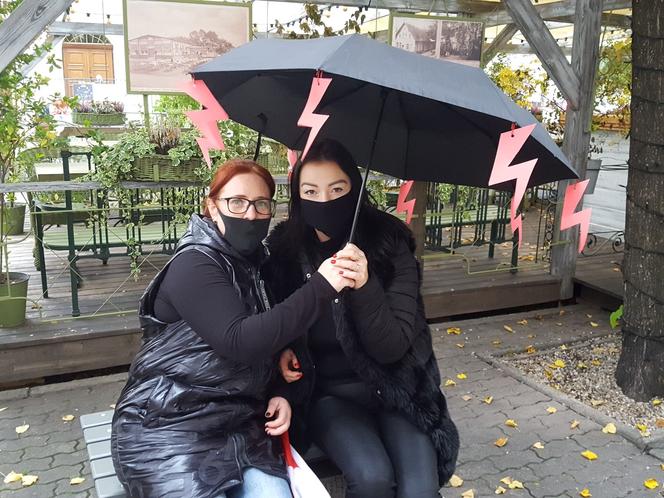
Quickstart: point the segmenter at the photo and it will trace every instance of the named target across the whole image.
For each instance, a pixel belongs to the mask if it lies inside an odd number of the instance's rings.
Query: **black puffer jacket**
[[[332,302],[337,339],[358,376],[370,385],[385,409],[398,411],[425,433],[430,435],[437,451],[440,485],[446,483],[454,472],[459,448],[458,432],[450,417],[445,398],[440,388],[440,374],[432,346],[431,334],[425,319],[424,305],[420,293],[421,273],[413,255],[414,241],[409,231],[398,225],[400,221],[388,214],[373,210],[370,218],[366,214],[360,219],[358,244],[368,257],[370,279],[362,290],[346,292]],[[304,284],[312,272],[308,259],[289,236],[286,221],[274,228],[267,241],[271,256],[264,274],[278,301],[282,300]],[[294,409],[291,431],[292,438],[303,452],[311,441],[305,424],[307,408],[314,388],[315,370],[305,335],[291,344],[299,360],[303,375],[302,379],[289,385],[289,396]],[[391,345],[388,351],[380,343],[381,337]],[[352,292],[364,293],[364,298],[353,297]]]
[[[242,470],[246,467],[255,467],[273,475],[286,477],[279,440],[267,436],[264,431],[264,414],[270,385],[276,374],[274,357],[249,365],[221,357],[183,320],[167,324],[156,319],[153,313],[154,300],[168,265],[153,280],[140,300],[139,316],[143,332],[143,343],[130,368],[128,381],[117,402],[112,425],[112,458],[118,477],[131,497],[162,497],[211,498],[242,482]],[[260,313],[269,307],[258,269],[243,258],[223,239],[212,223],[195,215],[169,264],[185,251],[200,251],[214,260],[220,271],[226,273],[250,314]],[[222,304],[211,313],[224,313],[224,308]]]

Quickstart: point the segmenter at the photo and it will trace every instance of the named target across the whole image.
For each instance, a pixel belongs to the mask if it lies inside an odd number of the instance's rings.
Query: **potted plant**
[[[37,45],[32,52],[19,55],[0,72],[0,184],[5,184],[12,180],[19,180],[25,177],[28,164],[20,159],[20,152],[31,147],[44,147],[52,144],[56,139],[54,118],[48,113],[51,101],[38,97],[40,91],[48,82],[48,78],[38,74],[23,75],[22,70],[38,57],[49,53],[52,47],[48,44]],[[15,197],[0,191],[0,327],[14,327],[24,323],[29,275],[24,273],[10,271],[8,257],[10,253],[5,221]],[[20,1],[0,2],[0,26],[20,3]],[[50,66],[56,68],[57,62],[54,55],[47,58]],[[75,100],[69,99],[72,104]]]
[[[78,103],[73,109],[72,116],[72,121],[77,124],[88,126],[104,126],[123,125],[125,121],[124,104],[120,102],[105,100],[103,101],[94,101]]]

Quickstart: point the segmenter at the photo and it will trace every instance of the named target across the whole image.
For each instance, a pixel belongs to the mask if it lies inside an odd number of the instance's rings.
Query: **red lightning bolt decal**
[[[209,154],[210,149],[224,150],[225,146],[217,125],[217,121],[224,121],[228,119],[228,115],[212,94],[209,89],[203,81],[192,79],[180,85],[179,87],[205,108],[203,110],[193,111],[189,111],[185,113],[187,116],[198,129],[202,136],[196,139],[207,164],[211,168],[211,162]]]
[[[491,173],[488,185],[493,185],[516,179],[515,191],[511,203],[511,229],[513,234],[518,228],[519,238],[519,248],[521,247],[522,237],[522,218],[515,213],[524,195],[531,175],[537,161],[536,159],[510,166],[515,157],[522,147],[536,125],[534,124],[525,127],[512,130],[501,134],[495,160]]]
[[[297,155],[297,151],[289,149],[287,149],[287,157],[289,165],[288,170],[288,179],[290,180],[292,174],[298,158]]]
[[[401,185],[400,190],[398,195],[396,211],[398,213],[403,212],[407,213],[406,223],[410,224],[412,218],[414,207],[415,207],[416,199],[406,200],[411,190],[414,181],[411,180],[406,182]]]
[[[567,186],[565,194],[561,216],[560,229],[565,230],[573,226],[578,224],[580,228],[579,235],[579,239],[578,252],[581,253],[585,246],[589,229],[592,210],[589,208],[575,213],[574,211],[578,205],[587,187],[589,180],[583,180]]]
[[[311,129],[308,139],[300,159],[304,159],[311,145],[322,127],[329,117],[329,115],[321,114],[314,114],[315,111],[332,80],[331,78],[324,78],[317,75],[313,78],[309,96],[304,109],[297,123],[301,127],[310,127]]]

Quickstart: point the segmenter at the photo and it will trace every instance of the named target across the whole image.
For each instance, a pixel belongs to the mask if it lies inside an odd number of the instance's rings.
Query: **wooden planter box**
[[[125,114],[123,113],[100,114],[90,113],[81,113],[73,111],[72,116],[72,121],[76,124],[85,125],[88,123],[92,126],[104,126],[123,125],[125,121]]]
[[[195,169],[201,166],[201,161],[198,157],[185,161],[181,161],[179,165],[174,165],[170,156],[166,155],[152,155],[135,159],[133,163],[132,178],[136,181],[149,181],[153,182],[164,181],[196,181]]]

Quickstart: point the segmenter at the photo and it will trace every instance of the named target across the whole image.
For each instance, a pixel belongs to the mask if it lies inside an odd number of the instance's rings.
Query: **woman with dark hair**
[[[330,257],[354,283],[351,289],[329,301],[305,335],[295,340],[281,356],[280,367],[295,403],[292,436],[302,451],[312,439],[343,472],[347,483],[347,498],[431,498],[439,496],[439,488],[448,481],[454,471],[459,445],[458,433],[449,415],[445,399],[440,389],[440,378],[420,293],[421,273],[414,255],[415,243],[409,228],[398,219],[375,208],[361,190],[361,176],[350,153],[337,141],[323,140],[313,145],[292,176],[289,218],[274,229],[267,240],[271,255],[266,277],[278,301],[287,299],[309,282],[316,266]],[[362,203],[356,235],[357,245],[347,243],[356,204],[361,195]]]
[[[276,394],[277,354],[317,320],[323,308],[337,293],[354,282],[342,275],[329,259],[323,260],[309,282],[281,303],[271,308],[261,275],[261,267],[267,255],[263,244],[274,210],[275,183],[268,171],[252,161],[231,160],[218,170],[210,186],[203,216],[193,215],[173,257],[148,286],[138,305],[144,340],[129,370],[128,381],[121,393],[113,416],[111,444],[113,461],[117,475],[130,497],[237,498],[291,498],[280,442],[271,438],[288,430],[291,410],[288,401]]]

